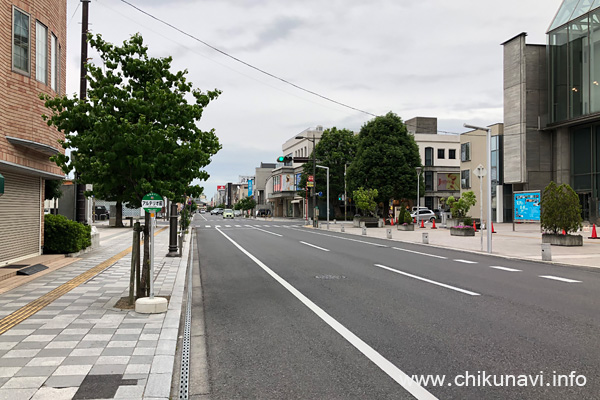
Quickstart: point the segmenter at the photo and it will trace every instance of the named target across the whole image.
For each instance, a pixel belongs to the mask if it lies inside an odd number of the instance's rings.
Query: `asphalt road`
[[[263,220],[224,220],[219,216],[195,216],[197,247],[203,288],[211,399],[255,398],[260,399],[399,399],[596,399],[600,398],[600,353],[597,344],[600,321],[600,274],[591,270],[560,267],[371,238],[302,228],[298,222],[267,222]],[[444,381],[416,384],[408,378],[414,375],[431,376]]]

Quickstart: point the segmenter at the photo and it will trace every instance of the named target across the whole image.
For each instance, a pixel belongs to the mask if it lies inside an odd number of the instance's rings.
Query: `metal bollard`
[[[341,232],[344,233],[345,231],[345,227],[343,224],[341,227]]]
[[[547,243],[543,243],[541,246],[542,258],[543,261],[552,261],[551,250],[551,244]]]
[[[428,232],[427,234],[427,232],[423,232],[422,235],[422,242],[425,244],[429,244]]]
[[[391,228],[387,228],[386,231],[387,240],[388,239],[392,239],[392,232]]]
[[[368,228],[364,227],[362,229],[362,235],[367,235],[367,229]]]

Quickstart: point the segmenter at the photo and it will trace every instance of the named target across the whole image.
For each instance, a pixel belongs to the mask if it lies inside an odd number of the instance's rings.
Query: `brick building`
[[[52,96],[65,91],[66,59],[66,0],[0,0],[0,112],[0,180],[4,179],[4,193],[0,197],[0,266],[40,254],[43,245],[44,187],[46,180],[62,179],[65,174],[48,158],[53,154],[64,151],[57,141],[63,136],[54,128],[48,127],[41,117],[47,111],[39,97],[41,92]]]

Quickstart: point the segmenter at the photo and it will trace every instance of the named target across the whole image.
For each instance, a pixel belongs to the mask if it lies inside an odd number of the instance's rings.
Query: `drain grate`
[[[192,297],[192,288],[193,262],[192,267],[188,269],[188,287],[186,311],[184,325],[184,330],[182,343],[181,362],[181,368],[179,390],[179,400],[187,400],[189,397],[189,384],[190,362],[190,352],[191,330],[191,319]],[[190,239],[190,255],[193,254],[193,240]],[[192,255],[188,262],[188,266],[193,258]]]
[[[335,280],[346,279],[346,276],[340,275],[319,275],[315,276],[316,279],[331,280]]]

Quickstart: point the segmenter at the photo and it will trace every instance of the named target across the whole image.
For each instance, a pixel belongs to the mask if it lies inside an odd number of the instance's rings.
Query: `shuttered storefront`
[[[27,175],[17,174],[0,170],[1,174],[5,177],[5,186],[4,195],[0,196],[0,266],[10,260],[15,260],[29,256],[34,256],[40,253],[41,207],[41,189],[40,184],[41,178]]]

